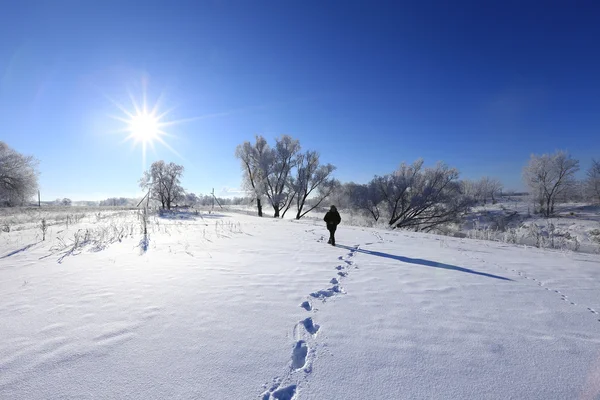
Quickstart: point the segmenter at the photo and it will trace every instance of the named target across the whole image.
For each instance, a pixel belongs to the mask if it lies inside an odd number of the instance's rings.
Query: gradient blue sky
[[[586,168],[593,157],[600,158],[600,3],[592,1],[476,1],[472,2],[264,1],[23,1],[3,2],[0,21],[0,138],[18,151],[36,156],[40,161],[42,197],[47,200],[65,196],[77,200],[136,195],[142,170],[141,148],[122,141],[126,134],[113,132],[124,125],[109,116],[121,114],[109,98],[131,107],[128,90],[139,99],[146,79],[150,104],[163,94],[161,109],[176,107],[169,119],[202,117],[168,128],[175,137],[167,139],[180,157],[159,145],[148,154],[148,163],[161,158],[185,165],[184,187],[197,193],[240,187],[240,167],[234,155],[236,145],[261,133],[270,141],[284,132],[300,139],[303,148],[320,150],[323,161],[337,165],[336,176],[343,181],[365,182],[375,175],[393,171],[401,162],[423,157],[427,165],[442,160],[460,169],[464,178],[475,178],[486,175],[500,178],[508,188],[521,189],[521,169],[531,154],[566,149]]]

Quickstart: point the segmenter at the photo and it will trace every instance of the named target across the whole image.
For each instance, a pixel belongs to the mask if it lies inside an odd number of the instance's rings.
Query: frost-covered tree
[[[144,190],[148,190],[151,198],[160,202],[163,209],[170,209],[178,201],[183,199],[184,191],[181,185],[180,180],[184,170],[183,166],[170,162],[168,164],[161,160],[152,163],[150,170],[144,172],[143,176],[140,180],[140,187]]]
[[[121,206],[125,206],[134,205],[138,202],[135,200],[122,197],[119,198],[115,197],[114,198],[110,198],[103,200],[100,201],[98,205],[101,206],[114,206],[112,207]]]
[[[394,228],[408,228],[428,231],[443,224],[458,221],[461,216],[469,210],[472,205],[472,200],[462,194],[461,186],[458,180],[459,174],[457,170],[439,162],[434,168],[423,168],[423,160],[418,160],[411,165],[403,163],[395,173],[374,178],[373,182],[381,192],[389,220],[388,224]]]
[[[196,205],[199,201],[200,200],[196,194],[192,193],[186,193],[185,196],[185,203],[190,206]]]
[[[383,194],[374,181],[372,181],[367,184],[357,184],[352,182],[344,184],[344,194],[351,208],[363,211],[367,213],[374,218],[375,221],[378,221],[381,215],[380,206],[383,200]]]
[[[237,146],[235,154],[236,158],[240,159],[243,175],[243,186],[255,197],[258,212],[258,216],[263,217],[262,201],[265,191],[265,175],[270,169],[269,164],[271,163],[272,151],[264,137],[257,135],[254,145],[247,141]]]
[[[497,198],[501,195],[503,188],[503,184],[496,178],[485,177],[480,180],[481,190],[483,194],[484,198],[484,203],[489,199],[491,199],[492,203],[495,203]]]
[[[61,201],[61,205],[66,206],[68,207],[72,205],[72,200],[68,198],[63,198]]]
[[[579,169],[579,161],[571,158],[569,154],[564,151],[558,151],[553,154],[544,154],[540,156],[532,154],[530,160],[523,170],[523,178],[535,200],[540,206],[540,210],[546,217],[550,217],[554,212],[555,203],[557,199],[566,195],[566,192],[573,188],[575,183],[575,174]]]
[[[478,202],[487,203],[488,199],[495,203],[497,198],[502,194],[503,185],[497,178],[484,177],[476,181],[464,180],[460,182],[462,193],[467,196]]]
[[[461,189],[462,194],[471,198],[477,202],[482,201],[483,195],[481,191],[481,185],[479,185],[479,181],[465,180],[460,181]]]
[[[338,182],[330,176],[336,168],[330,164],[320,165],[320,157],[318,152],[309,150],[302,154],[298,155],[296,162],[296,175],[291,180],[291,190],[295,194],[297,209],[296,219],[299,219],[317,207],[332,194]],[[312,199],[311,205],[305,209],[306,201],[311,195],[316,195]]]
[[[592,160],[592,164],[587,171],[587,177],[585,182],[586,192],[589,198],[596,202],[600,205],[600,161]]]
[[[27,156],[19,153],[11,148],[5,143],[0,140],[0,205],[6,205],[13,206],[22,204],[33,196],[38,191],[38,177],[39,173],[37,169],[38,161],[32,156]]]
[[[283,135],[276,139],[275,147],[267,154],[261,166],[262,170],[261,172],[263,179],[264,192],[274,210],[274,218],[280,217],[280,211],[289,208],[289,204],[294,200],[295,193],[291,184],[291,173],[298,160],[297,156],[300,150],[300,144],[298,140],[294,139],[287,135]]]

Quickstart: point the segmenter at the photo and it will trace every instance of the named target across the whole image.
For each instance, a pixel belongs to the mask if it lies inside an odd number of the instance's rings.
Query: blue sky
[[[598,48],[600,9],[594,2],[509,1],[467,2],[240,1],[144,2],[109,1],[21,1],[3,4],[0,25],[0,138],[18,151],[36,156],[40,161],[42,197],[47,200],[66,196],[77,200],[136,195],[142,170],[142,147],[122,142],[127,134],[114,132],[125,125],[111,116],[122,115],[113,100],[133,110],[128,91],[140,100],[145,80],[150,105],[162,94],[161,111],[175,107],[167,119],[192,119],[167,129],[174,136],[166,139],[179,156],[159,144],[148,155],[147,163],[160,159],[185,165],[184,187],[196,193],[240,187],[240,169],[234,154],[236,145],[260,133],[273,143],[275,137],[285,133],[299,139],[304,149],[320,150],[322,160],[338,166],[336,176],[343,181],[365,182],[375,175],[393,171],[400,163],[423,157],[427,165],[442,160],[460,169],[466,179],[487,175],[500,178],[508,188],[521,189],[521,169],[531,154],[566,149],[586,168],[593,157],[600,158],[600,55]]]

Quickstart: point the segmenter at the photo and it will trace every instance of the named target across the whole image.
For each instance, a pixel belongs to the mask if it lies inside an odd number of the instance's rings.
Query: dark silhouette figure
[[[323,220],[326,222],[328,230],[330,234],[330,238],[329,239],[328,244],[335,246],[335,233],[337,226],[341,221],[341,218],[335,206],[333,204],[330,209],[326,214]]]

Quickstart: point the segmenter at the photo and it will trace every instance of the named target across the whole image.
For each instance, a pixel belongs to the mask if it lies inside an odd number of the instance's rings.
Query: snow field
[[[137,227],[135,232],[96,249],[92,240],[66,256],[55,248],[57,231],[45,242],[36,242],[34,230],[11,231],[12,239],[0,243],[0,379],[0,398],[21,399],[205,399],[309,399],[420,398],[453,399],[474,398],[507,399],[596,398],[600,392],[595,378],[600,372],[600,297],[600,256],[525,248],[500,243],[343,226],[336,233],[338,247],[327,246],[324,224],[313,221],[288,221],[225,213],[193,215],[180,213],[166,218],[150,217],[147,249],[141,249],[138,215],[116,216],[112,224]],[[71,226],[63,242],[79,229],[99,229],[101,222]]]

